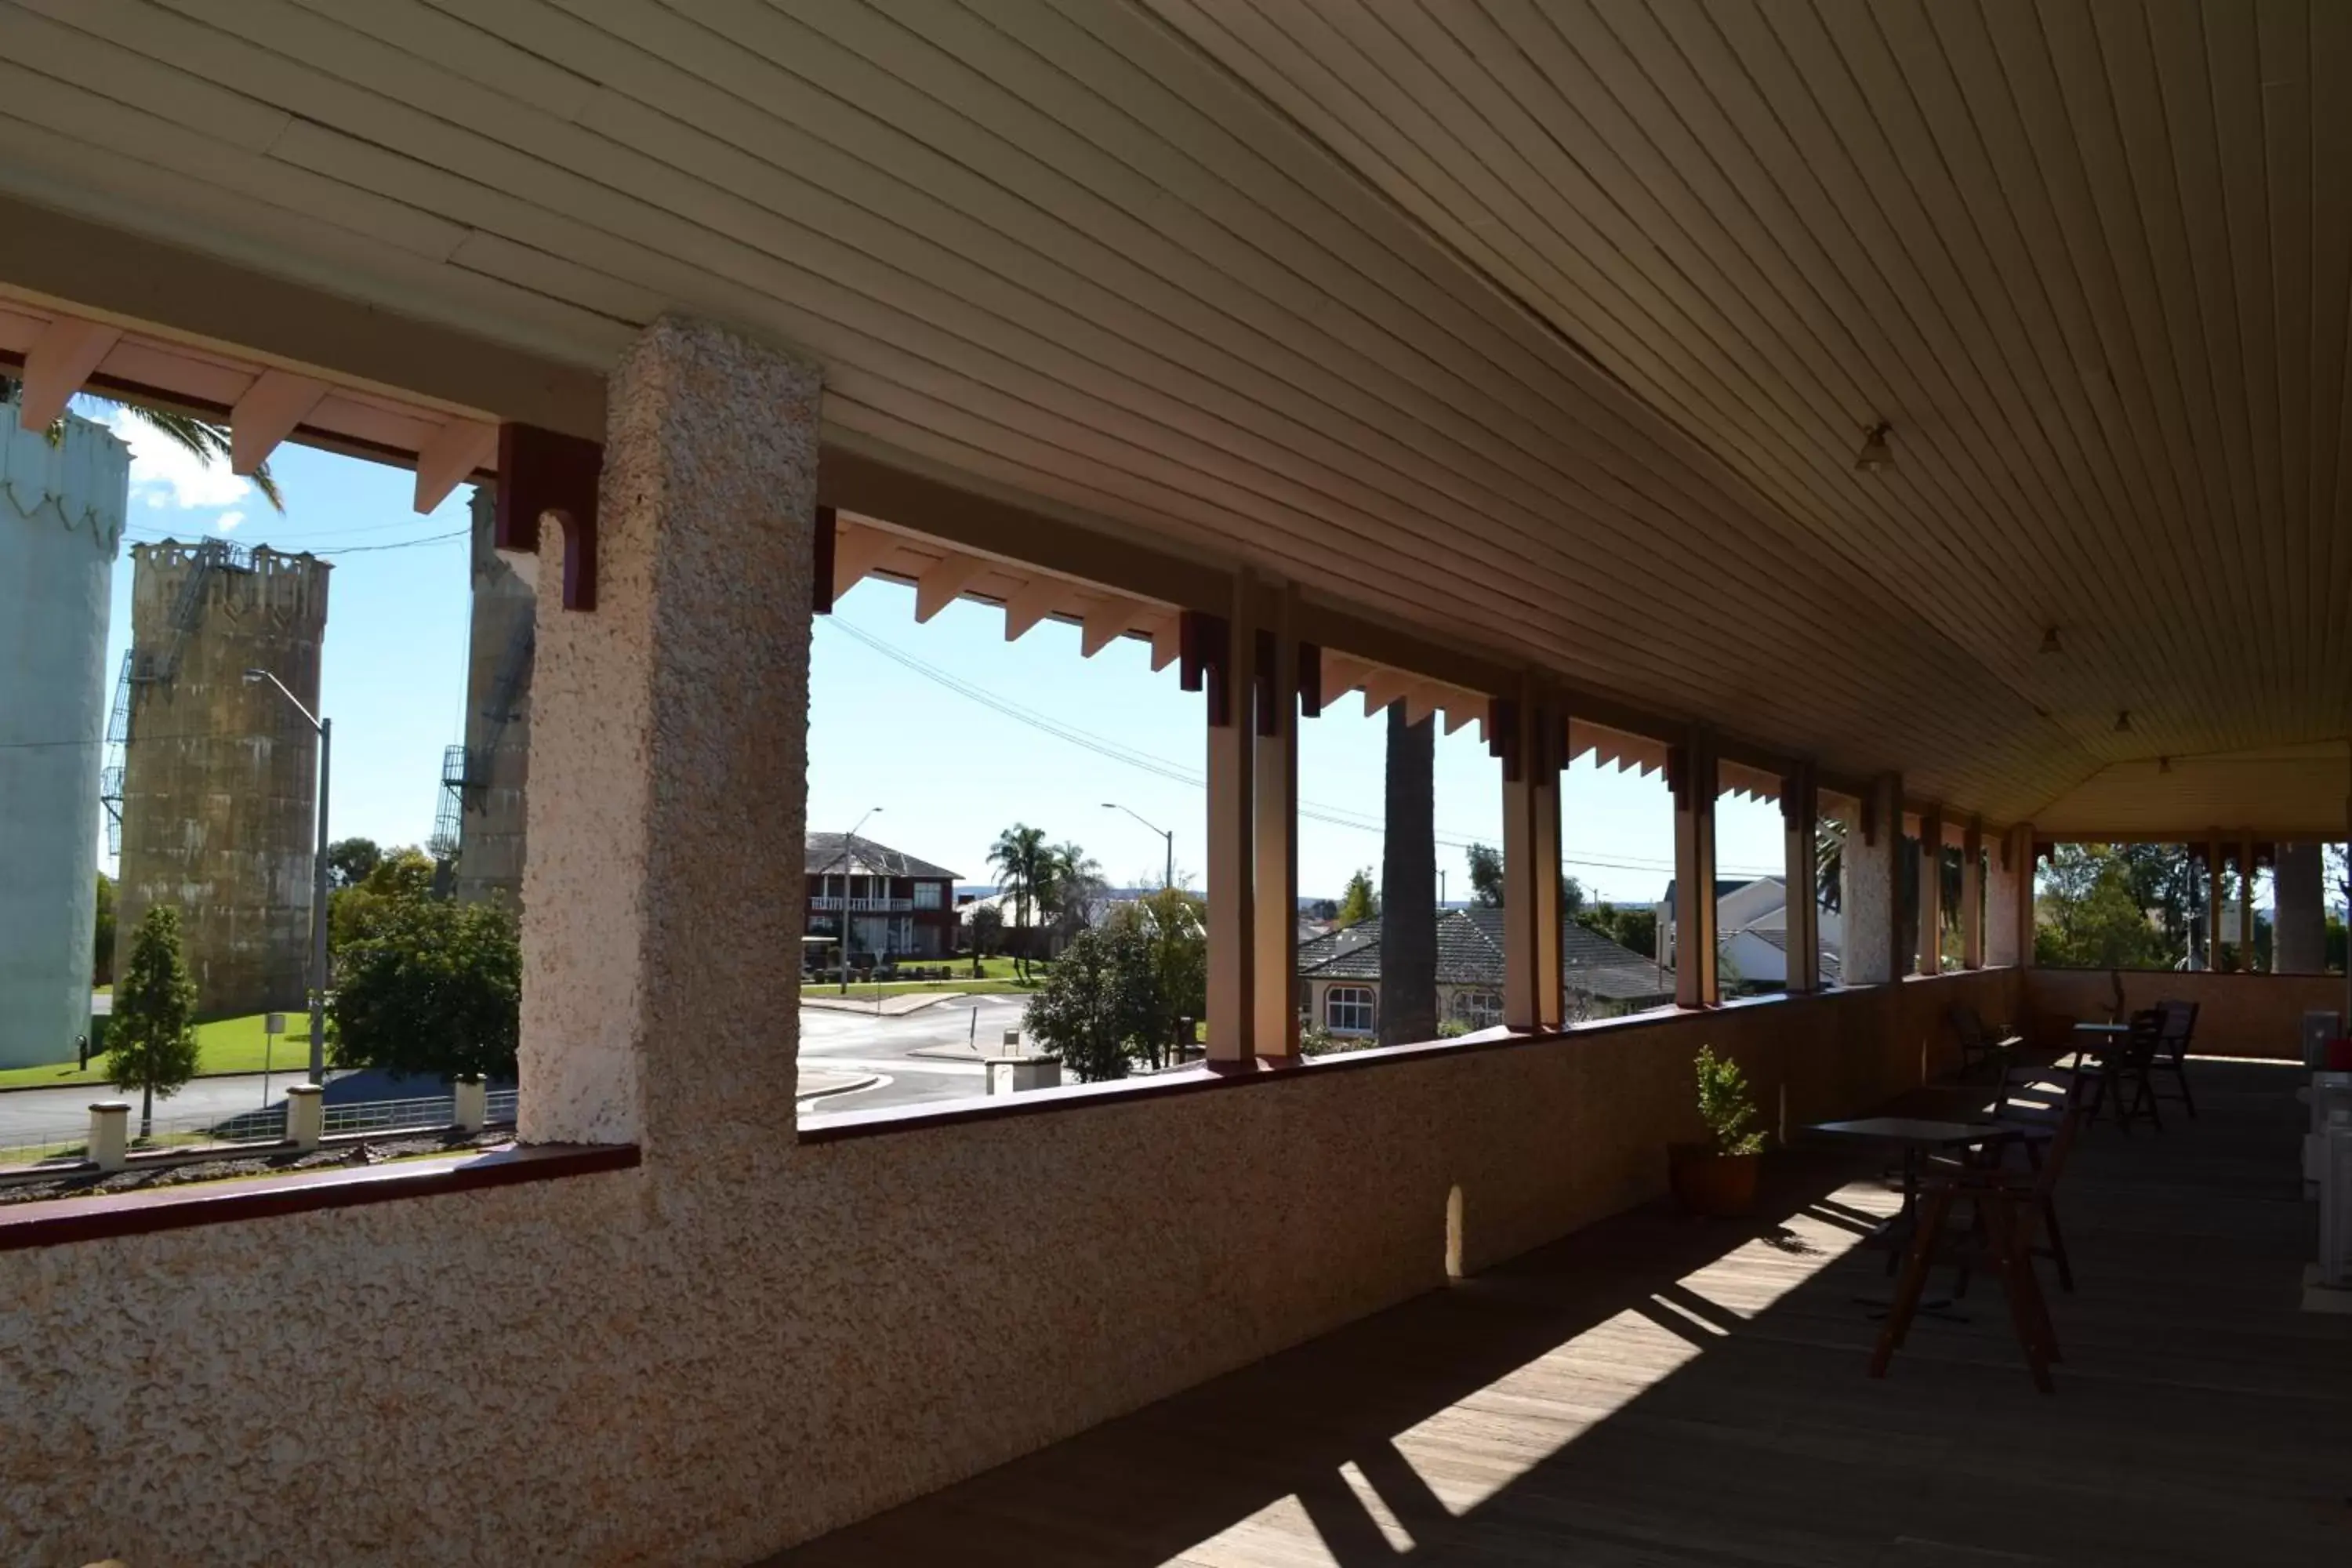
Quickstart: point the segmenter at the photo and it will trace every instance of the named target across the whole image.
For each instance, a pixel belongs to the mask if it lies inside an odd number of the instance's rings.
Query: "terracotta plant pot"
[[[1757,1197],[1761,1154],[1724,1155],[1716,1153],[1712,1144],[1670,1144],[1670,1187],[1677,1202],[1688,1213],[1709,1217],[1738,1217],[1751,1213]]]

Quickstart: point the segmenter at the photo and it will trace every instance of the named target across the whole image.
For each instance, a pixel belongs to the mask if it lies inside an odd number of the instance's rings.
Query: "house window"
[[[1454,993],[1452,1004],[1452,1016],[1473,1029],[1488,1027],[1500,1023],[1503,1016],[1502,999],[1498,994],[1491,991],[1461,990]]]
[[[913,887],[913,905],[915,909],[935,910],[943,908],[943,883],[918,880]]]
[[[1374,993],[1368,987],[1353,985],[1333,985],[1326,992],[1325,1025],[1331,1032],[1346,1034],[1370,1034],[1375,1027]]]

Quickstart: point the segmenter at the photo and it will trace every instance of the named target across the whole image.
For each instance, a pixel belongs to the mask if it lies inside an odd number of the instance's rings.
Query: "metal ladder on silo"
[[[209,576],[216,570],[251,571],[251,552],[220,539],[199,541],[192,553],[189,573],[184,579],[167,619],[165,640],[161,650],[126,649],[119,671],[106,737],[107,749],[100,782],[100,800],[108,814],[109,853],[120,855],[124,777],[128,745],[131,738],[132,686],[168,683],[175,678],[187,639],[202,617]]]
[[[446,893],[447,879],[461,846],[463,813],[468,803],[478,805],[489,783],[498,745],[507,725],[514,719],[521,689],[531,667],[535,646],[535,623],[526,619],[516,627],[495,675],[490,696],[480,715],[488,722],[480,746],[452,745],[445,749],[434,833],[427,848],[436,861],[436,896]]]

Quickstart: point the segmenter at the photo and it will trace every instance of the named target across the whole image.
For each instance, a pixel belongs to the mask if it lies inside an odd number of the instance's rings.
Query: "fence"
[[[188,1112],[155,1115],[149,1133],[142,1137],[135,1108],[129,1125],[131,1153],[168,1153],[275,1146],[289,1140],[287,1105],[283,1102],[241,1112]],[[324,1105],[321,1132],[328,1137],[379,1133],[438,1131],[454,1127],[457,1116],[454,1095]],[[0,1134],[0,1169],[17,1175],[47,1168],[72,1170],[87,1161],[90,1122],[86,1116]],[[517,1116],[519,1091],[510,1088],[488,1093],[486,1121],[490,1125],[513,1125]]]

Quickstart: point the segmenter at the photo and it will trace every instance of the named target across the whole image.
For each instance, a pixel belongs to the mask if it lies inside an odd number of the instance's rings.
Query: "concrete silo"
[[[123,529],[129,449],[105,427],[68,415],[58,441],[19,428],[16,406],[0,405],[0,1068],[70,1059],[76,1037],[89,1029],[100,811],[99,785],[105,714],[105,664],[112,570]]]
[[[495,491],[486,485],[476,489],[472,503],[471,605],[465,743],[446,752],[433,851],[446,866],[454,860],[453,891],[469,902],[499,896],[519,911],[526,843],[525,813],[536,601],[533,584],[499,554],[494,546]]]
[[[124,673],[128,724],[122,786],[117,968],[127,960],[132,934],[146,909],[162,902],[180,910],[185,952],[205,1017],[304,1006],[311,910],[318,736],[275,689],[243,679],[248,667],[269,670],[309,710],[317,712],[330,566],[313,557],[207,541],[133,546],[132,651]]]

